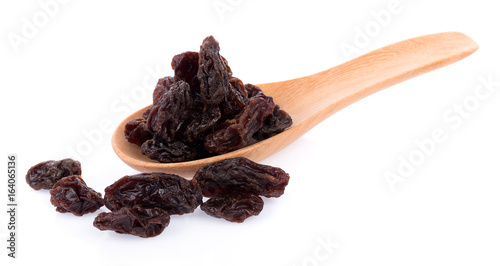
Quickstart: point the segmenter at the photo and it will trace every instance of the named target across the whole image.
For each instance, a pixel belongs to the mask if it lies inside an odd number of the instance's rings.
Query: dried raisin
[[[274,103],[271,97],[266,96],[262,93],[250,98],[248,103],[239,115],[238,115],[232,120],[227,121],[221,125],[221,128],[210,134],[205,137],[205,146],[208,151],[222,154],[236,150],[246,146],[252,137],[263,125],[265,120],[272,112],[274,107]]]
[[[200,82],[200,91],[203,102],[208,105],[217,105],[226,99],[226,95],[228,90],[231,73],[226,60],[221,57],[219,53],[220,48],[218,43],[212,35],[203,40],[203,42],[200,48],[199,58],[199,64],[197,76]]]
[[[253,136],[254,139],[259,140],[263,140],[269,138],[282,132],[286,129],[292,125],[292,119],[288,113],[283,110],[276,104],[272,113],[267,117],[262,126]]]
[[[101,194],[90,188],[86,184],[79,175],[72,175],[61,179],[56,183],[50,191],[51,196],[50,201],[56,207],[56,211],[63,213],[70,212],[77,216],[81,216],[85,214],[94,212],[104,205],[104,201],[102,198]]]
[[[27,173],[26,177],[26,181],[30,187],[36,190],[45,189],[51,189],[57,181],[67,176],[76,175],[81,175],[81,166],[80,162],[70,159],[64,159],[58,161],[52,160],[43,162],[36,165],[30,168]]]
[[[134,206],[132,207],[125,207],[115,211],[107,213],[104,212],[97,215],[94,221],[93,225],[100,230],[111,230],[121,234],[129,234],[139,236],[145,238],[153,237],[161,234],[168,225],[170,221],[170,217],[168,212],[160,208],[143,208],[139,206]]]
[[[254,193],[266,197],[278,197],[283,194],[289,180],[289,175],[280,168],[259,164],[243,157],[238,157],[220,161],[201,167],[196,173],[193,179],[198,182],[202,190],[203,195],[207,197],[212,197],[217,195],[226,191],[237,191]]]
[[[201,210],[202,210],[209,215],[218,218],[222,218],[228,221],[233,222],[241,223],[249,217],[258,215],[262,211],[264,203],[261,197],[253,193],[234,191],[229,191],[213,197],[201,204]]]
[[[148,140],[142,144],[141,149],[142,154],[146,155],[150,158],[158,161],[167,163],[187,161],[196,158],[197,152],[197,148],[191,145],[188,145],[180,141],[170,142],[166,142],[159,138],[155,137],[152,139]]]
[[[153,137],[153,135],[149,130],[147,126],[146,121],[144,118],[138,118],[140,119],[135,119],[130,121],[126,123],[125,128],[125,136],[126,138],[129,142],[137,145],[140,146],[145,142]]]
[[[177,175],[161,173],[143,173],[130,176],[125,176],[106,188],[104,198],[106,207],[111,210],[117,210],[123,207],[130,207],[137,205],[147,208],[159,207],[169,212],[169,214],[183,214],[192,212],[202,203],[202,195],[200,187],[195,180],[187,180]]]

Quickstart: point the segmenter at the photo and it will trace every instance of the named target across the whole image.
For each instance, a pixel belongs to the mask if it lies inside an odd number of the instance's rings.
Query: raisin
[[[148,140],[143,143],[141,147],[141,153],[147,156],[152,159],[160,162],[169,163],[187,161],[195,159],[197,154],[197,150],[194,146],[185,144],[181,141],[169,142],[164,142],[163,140],[153,136],[153,139]]]
[[[240,191],[252,193],[267,197],[278,197],[282,195],[289,181],[289,176],[286,172],[279,168],[256,163],[248,159],[242,157],[238,157],[220,161],[201,167],[196,173],[193,179],[197,181],[201,188],[203,195],[207,197],[212,197],[229,190],[236,191]]]
[[[227,94],[228,99],[222,102],[220,106],[222,113],[223,119],[230,119],[234,117],[239,114],[248,103],[248,99],[247,92],[241,80],[235,77],[231,77],[229,81],[228,96]]]
[[[249,99],[248,103],[239,115],[237,115],[234,119],[224,122],[219,129],[205,137],[205,146],[208,151],[221,154],[233,151],[241,148],[247,145],[251,138],[263,125],[265,120],[272,112],[274,107],[274,103],[271,97],[266,96],[262,93],[261,93]]]
[[[125,176],[106,188],[104,198],[106,207],[112,211],[125,207],[130,207],[137,205],[147,208],[159,207],[165,210],[171,214],[183,214],[192,212],[202,203],[202,196],[200,187],[195,180],[187,180],[177,175],[161,173],[143,173],[130,176]]]
[[[153,237],[161,234],[168,225],[170,221],[170,217],[168,212],[160,208],[143,208],[139,206],[135,206],[131,207],[125,207],[115,211],[107,213],[105,212],[98,214],[94,221],[93,225],[100,230],[111,230],[121,234],[129,234],[145,238]]]
[[[283,110],[276,104],[272,113],[268,116],[264,122],[263,126],[253,135],[253,138],[257,140],[263,140],[269,138],[282,132],[286,129],[292,125],[292,119],[288,113]]]
[[[257,216],[262,211],[264,203],[261,197],[253,193],[229,191],[213,197],[201,204],[201,210],[202,210],[209,215],[218,218],[222,218],[228,221],[233,222],[241,223],[251,216]]]
[[[40,163],[30,168],[27,173],[26,177],[26,181],[29,186],[36,190],[45,189],[51,189],[57,181],[67,176],[76,175],[81,175],[81,166],[80,162],[70,159],[65,159],[57,161],[51,160]]]
[[[156,103],[152,105],[147,121],[147,125],[150,131],[158,135],[163,139],[168,142],[176,140],[178,135],[183,129],[189,117],[189,113],[188,111],[192,105],[192,100],[190,94],[189,84],[183,81],[175,82],[170,89],[160,96]]]
[[[197,141],[201,140],[204,136],[203,134],[215,126],[221,117],[221,113],[220,109],[216,106],[204,106],[200,104],[199,107],[202,107],[197,111],[191,113],[191,121],[187,125],[184,131],[184,138],[188,143]]]
[[[77,216],[81,216],[85,214],[94,212],[104,205],[104,201],[101,194],[90,188],[86,184],[79,175],[72,175],[61,179],[57,182],[50,191],[51,196],[50,201],[56,207],[56,211],[63,213],[70,212]]]
[[[264,93],[263,92],[258,86],[251,84],[246,84],[244,85],[248,95],[248,97],[253,97],[260,93]]]
[[[145,142],[153,137],[153,135],[149,130],[147,126],[146,121],[144,118],[138,118],[140,119],[135,119],[128,122],[125,126],[125,136],[126,138],[129,142],[137,145],[140,146]]]
[[[174,77],[167,76],[158,80],[157,84],[153,93],[153,105],[157,103],[161,96],[167,92],[174,83]]]
[[[199,92],[200,83],[197,77],[199,61],[199,56],[198,52],[184,52],[173,57],[171,65],[174,70],[175,76],[175,80],[183,80],[189,84],[193,92]]]
[[[199,63],[197,76],[200,82],[200,91],[203,102],[208,105],[219,105],[222,101],[226,100],[226,95],[228,90],[231,73],[226,60],[221,57],[219,53],[220,48],[218,43],[212,35],[204,39],[200,48],[199,59]]]

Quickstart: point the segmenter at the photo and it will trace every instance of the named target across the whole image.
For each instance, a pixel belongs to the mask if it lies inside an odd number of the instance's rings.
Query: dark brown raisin
[[[153,135],[149,130],[147,126],[146,121],[144,118],[138,118],[140,119],[135,119],[130,121],[126,123],[125,128],[125,136],[126,138],[129,142],[134,144],[140,146],[146,141],[152,138],[154,136]]]
[[[181,80],[173,84],[170,89],[164,93],[152,107],[147,120],[147,124],[150,131],[155,133],[167,142],[170,142],[176,140],[179,133],[182,132],[189,117],[189,111],[192,107],[192,100],[190,93],[189,84]]]
[[[50,201],[56,207],[56,211],[63,213],[70,212],[77,216],[81,216],[85,214],[94,212],[104,205],[104,201],[101,194],[90,188],[86,184],[79,175],[74,175],[72,176],[64,177],[57,182],[50,191],[51,196]]]
[[[229,86],[228,91],[227,100],[221,103],[220,108],[222,112],[222,116],[224,120],[233,118],[241,112],[248,102],[247,92],[241,80],[235,77],[231,77],[229,81]]]
[[[158,80],[157,84],[153,93],[153,105],[157,103],[161,96],[166,93],[175,82],[174,81],[174,77],[167,76]]]
[[[241,157],[237,157],[216,162],[212,164],[201,167],[196,173],[193,179],[197,180],[202,190],[203,195],[207,197],[212,197],[229,190],[232,191],[239,191],[253,193],[267,197],[278,197],[282,195],[289,181],[289,176],[286,172],[279,168],[256,163],[248,159]]]
[[[200,83],[197,77],[199,61],[199,56],[198,52],[184,52],[173,57],[171,65],[174,70],[175,76],[174,76],[176,80],[183,80],[189,84],[193,92],[199,92]]]
[[[195,180],[188,180],[176,175],[161,173],[143,173],[130,176],[125,176],[106,188],[104,198],[106,207],[111,210],[116,210],[125,207],[130,207],[137,205],[147,208],[159,207],[165,210],[171,214],[181,214],[193,212],[202,202],[202,196],[200,187]]]
[[[226,96],[228,92],[229,82],[229,78],[232,76],[226,60],[221,57],[219,53],[220,48],[218,43],[212,35],[203,40],[203,42],[200,48],[199,57],[199,66],[197,76],[200,82],[200,91],[203,102],[208,105],[219,105],[222,101],[226,100]]]
[[[292,119],[288,113],[283,110],[276,104],[273,111],[266,119],[263,125],[253,136],[256,140],[263,140],[269,138],[282,132],[288,128],[292,125]]]
[[[51,160],[40,163],[34,166],[29,169],[26,176],[26,180],[27,184],[31,187],[36,190],[45,189],[51,189],[57,181],[67,176],[76,175],[81,175],[81,166],[80,162],[70,159],[64,159],[57,161]]]
[[[205,202],[201,204],[201,210],[202,210],[209,215],[218,218],[222,218],[228,221],[233,222],[241,223],[249,217],[258,215],[263,210],[264,201],[257,194],[235,191],[232,191],[223,193],[211,198]]]
[[[121,234],[129,234],[145,238],[153,237],[161,234],[168,225],[170,221],[170,217],[167,211],[160,208],[143,208],[139,206],[135,206],[131,207],[125,207],[115,211],[106,213],[106,212],[98,214],[94,221],[93,225],[100,230],[111,230]]]
[[[264,93],[263,92],[258,86],[251,84],[246,84],[244,85],[247,92],[249,98],[253,97],[260,93]]]
[[[221,125],[219,129],[205,137],[205,147],[207,151],[222,154],[236,150],[246,146],[252,137],[263,125],[265,120],[272,112],[274,107],[274,103],[272,97],[266,96],[262,93],[250,98],[247,104],[240,114],[233,119],[225,122]]]
[[[141,149],[141,153],[147,156],[152,159],[160,162],[169,163],[187,161],[195,159],[197,155],[197,148],[193,145],[188,145],[181,141],[166,142],[159,138],[155,136],[154,138],[146,141],[142,144]]]
[[[216,106],[204,106],[201,104],[198,105],[198,110],[191,112],[191,119],[187,125],[184,131],[184,137],[185,141],[189,143],[196,142],[203,139],[203,134],[215,126],[221,117],[221,113],[220,109]]]

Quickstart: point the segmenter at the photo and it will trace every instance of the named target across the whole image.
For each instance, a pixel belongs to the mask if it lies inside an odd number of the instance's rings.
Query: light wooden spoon
[[[319,123],[341,109],[363,98],[383,89],[409,79],[463,59],[478,49],[478,45],[465,34],[454,32],[448,32],[423,36],[399,42],[379,49],[332,68],[309,76],[280,82],[258,85],[267,95],[272,96],[277,104],[291,115],[294,123],[292,127],[273,137],[238,150],[225,154],[198,160],[176,163],[161,163],[152,160],[141,154],[139,147],[128,142],[124,136],[124,127],[127,121],[140,117],[149,106],[142,109],[131,115],[120,124],[112,136],[112,146],[117,155],[129,166],[141,172],[161,172],[177,174],[186,177],[192,177],[201,166],[224,159],[241,156],[256,161],[260,161],[286,147]]]

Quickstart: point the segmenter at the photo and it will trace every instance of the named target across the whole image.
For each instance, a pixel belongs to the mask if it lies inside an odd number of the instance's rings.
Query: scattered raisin
[[[143,173],[130,176],[125,176],[106,188],[104,198],[106,207],[111,210],[117,210],[123,207],[130,207],[137,205],[147,208],[159,207],[165,210],[171,214],[179,214],[192,213],[202,202],[202,195],[200,187],[195,180],[188,180],[176,175],[161,173]]]
[[[26,181],[29,186],[36,190],[45,189],[51,189],[57,181],[67,176],[76,175],[81,175],[81,166],[80,162],[70,159],[62,159],[64,160],[55,161],[53,160],[42,162],[30,168],[27,173],[26,177]]]
[[[145,238],[153,237],[161,234],[168,225],[170,221],[170,217],[168,212],[160,208],[143,208],[139,206],[134,206],[132,207],[125,207],[118,210],[107,213],[104,212],[97,215],[94,221],[93,225],[100,230],[111,230],[121,234],[129,234],[139,236]]]
[[[50,201],[56,207],[56,211],[63,213],[70,212],[77,216],[81,216],[85,214],[94,212],[104,205],[104,201],[102,198],[101,194],[90,188],[86,184],[79,175],[72,175],[61,179],[56,183],[50,191],[51,196]]]
[[[228,221],[233,222],[241,223],[249,217],[258,215],[262,211],[264,203],[261,197],[253,193],[234,191],[229,191],[213,197],[201,204],[201,210],[202,210],[209,215],[218,218],[222,218]]]
[[[229,190],[254,193],[266,197],[278,197],[282,195],[289,180],[289,175],[280,168],[259,164],[243,157],[237,157],[216,162],[212,164],[201,167],[196,173],[193,179],[197,181],[201,188],[203,195],[207,197],[212,197]]]

